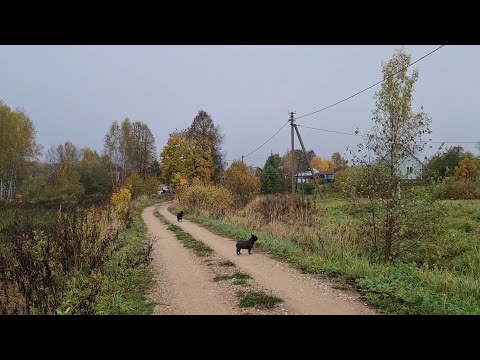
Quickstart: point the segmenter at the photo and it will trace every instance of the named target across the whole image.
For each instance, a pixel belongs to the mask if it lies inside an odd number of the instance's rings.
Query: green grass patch
[[[216,282],[228,280],[233,279],[234,279],[233,284],[236,285],[242,285],[247,283],[247,280],[251,278],[249,274],[242,273],[237,272],[232,275],[221,275],[217,276],[212,280]]]
[[[233,285],[237,285],[237,286],[241,285],[245,285],[247,283],[247,279],[237,279],[233,281]]]
[[[185,247],[193,250],[197,256],[206,256],[213,252],[213,249],[206,245],[202,242],[195,239],[188,233],[182,230],[179,226],[171,224],[167,229],[173,232],[177,238],[182,242]]]
[[[234,273],[232,276],[233,279],[244,280],[250,279],[251,278],[250,275],[244,273],[240,273],[236,272],[238,273]]]
[[[273,308],[277,304],[283,302],[284,300],[278,297],[270,295],[262,291],[241,292],[241,291],[236,294],[240,301],[239,304],[241,308],[250,307],[265,308],[269,309]]]

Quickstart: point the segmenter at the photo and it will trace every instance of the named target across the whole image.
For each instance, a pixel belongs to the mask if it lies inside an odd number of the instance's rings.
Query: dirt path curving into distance
[[[177,240],[174,234],[167,230],[167,226],[154,216],[155,205],[144,209],[142,218],[146,225],[150,234],[156,237],[153,249],[153,262],[156,284],[154,291],[150,294],[151,300],[157,304],[153,313],[160,315],[164,314],[179,315],[193,314],[202,315],[230,315],[238,313],[233,303],[222,293],[222,289],[212,282],[208,271],[203,263]]]

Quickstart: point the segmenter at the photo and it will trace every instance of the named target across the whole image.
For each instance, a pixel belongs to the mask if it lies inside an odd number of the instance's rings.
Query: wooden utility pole
[[[295,192],[295,175],[294,173],[295,169],[294,163],[295,165],[294,150],[294,125],[295,127],[294,120],[294,116],[295,112],[290,112],[290,120],[289,120],[291,124],[291,153],[292,157],[291,164],[291,186],[292,194],[296,193]]]
[[[311,171],[314,183],[315,183],[319,196],[320,194],[320,188],[315,178],[315,175],[313,169],[311,165],[310,159],[309,159],[305,148],[300,134],[298,128],[296,124],[294,124],[292,128],[294,127],[298,137],[300,143],[304,154],[308,165]]]

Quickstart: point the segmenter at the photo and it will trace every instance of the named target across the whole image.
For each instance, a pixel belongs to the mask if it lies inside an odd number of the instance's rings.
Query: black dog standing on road
[[[182,211],[178,213],[177,216],[177,221],[178,221],[182,222],[184,213],[183,211]]]
[[[240,255],[241,253],[241,249],[248,249],[248,253],[251,254],[251,251],[254,245],[255,241],[259,240],[258,239],[255,235],[252,234],[251,238],[247,241],[238,241],[236,244],[236,251],[237,255]]]

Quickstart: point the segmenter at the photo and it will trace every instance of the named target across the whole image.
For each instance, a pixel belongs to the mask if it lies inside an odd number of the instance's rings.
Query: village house
[[[409,154],[403,158],[399,165],[399,171],[401,179],[409,181],[418,180],[422,179],[423,171],[423,164],[418,158],[411,154]]]
[[[410,153],[408,153],[400,160],[397,166],[397,170],[398,174],[403,181],[408,182],[415,182],[421,180],[423,175],[423,164],[417,157]]]
[[[334,173],[334,171],[319,171],[313,168],[313,172],[315,176],[315,179],[319,179],[322,180],[326,182],[333,182],[335,178]],[[300,172],[295,175],[296,179],[296,182],[299,183],[312,182],[314,178],[313,179],[312,173],[308,167],[304,172]]]

